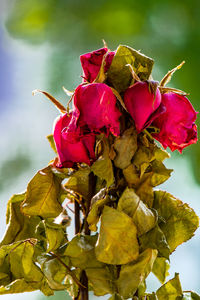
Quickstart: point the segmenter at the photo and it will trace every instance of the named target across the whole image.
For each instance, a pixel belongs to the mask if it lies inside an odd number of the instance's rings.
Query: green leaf
[[[136,194],[133,189],[126,188],[119,200],[117,210],[122,211],[132,218],[137,228],[138,234],[138,235],[142,235],[150,230],[155,226],[156,222],[156,218],[154,214],[140,199]]]
[[[146,250],[140,254],[137,260],[121,267],[119,278],[117,281],[118,291],[121,296],[126,299],[131,298],[132,298],[139,286],[145,279],[148,276],[152,269],[155,260],[157,255],[157,250],[149,249]]]
[[[137,235],[137,231],[132,219],[124,213],[110,207],[105,206],[101,217],[101,224],[99,237],[95,251],[98,260],[105,263],[112,264],[125,264],[134,260],[138,258],[139,252],[139,248],[136,235]]]
[[[176,300],[177,298],[182,296],[182,290],[178,274],[175,274],[175,277],[167,282],[167,283],[160,287],[156,292],[156,294],[158,298],[158,300]]]
[[[51,134],[47,136],[47,138],[49,142],[51,147],[56,154],[57,154],[57,151],[54,139],[53,134]]]
[[[152,59],[131,48],[127,46],[120,45],[117,49],[116,53],[113,59],[110,67],[107,74],[107,78],[109,83],[110,84],[120,93],[126,90],[130,85],[132,81],[132,75],[128,67],[127,68],[127,64],[130,64],[135,72],[139,76],[141,80],[146,80],[148,79],[150,75],[152,70],[153,64],[154,63]]]
[[[89,191],[89,175],[91,171],[90,168],[86,167],[81,169],[80,169],[71,175],[68,180],[66,184],[65,183],[65,188],[66,188],[73,191],[73,192],[77,193],[87,199]]]
[[[21,206],[22,211],[25,215],[34,216],[40,216],[46,218],[55,217],[61,213],[62,209],[61,205],[58,201],[60,189],[60,179],[53,174],[50,166],[45,168],[37,172],[37,173],[29,183],[27,187],[27,193],[24,201]]]
[[[103,264],[96,259],[94,248],[97,240],[98,235],[93,236],[83,235],[78,234],[69,242],[65,251],[64,254],[65,255],[69,257],[71,262],[74,267],[77,267],[82,269],[91,268],[98,268],[102,267]]]
[[[106,180],[107,184],[107,188],[108,187],[114,183],[114,178],[112,162],[109,156],[110,149],[109,146],[108,140],[104,137],[102,141],[103,145],[103,152],[101,156],[95,161],[91,167],[91,169],[96,176],[102,179]]]
[[[156,277],[157,277],[162,284],[165,283],[166,279],[166,278],[169,274],[168,269],[169,271],[170,266],[166,259],[162,257],[157,257],[154,263],[152,271]]]
[[[125,169],[129,166],[134,155],[137,149],[137,134],[133,127],[131,127],[125,131],[121,137],[117,137],[115,140],[114,144],[114,148],[117,154],[115,160],[114,158],[114,163],[116,167],[123,169]]]
[[[115,277],[114,279],[113,275],[108,266],[103,267],[105,268],[94,268],[86,269],[86,274],[89,280],[89,282],[91,285],[95,295],[98,296],[102,296],[106,294],[112,294],[116,292],[115,281]]]
[[[169,245],[171,253],[176,249],[176,247],[191,238],[194,234],[199,225],[199,219],[192,208],[189,207],[188,204],[184,203],[170,194],[166,192],[162,191],[155,191],[154,196],[155,194],[154,203],[154,207],[158,212],[158,213],[165,221],[160,224],[160,227],[164,234]]]
[[[103,188],[92,198],[91,203],[91,208],[87,218],[87,221],[89,225],[90,230],[95,231],[97,231],[97,227],[96,225],[98,222],[103,209],[104,205],[108,203],[110,200],[109,196],[106,193],[107,188]]]
[[[170,250],[169,246],[167,242],[164,234],[158,225],[156,225],[153,229],[148,232],[140,237],[139,239],[140,243],[140,247],[142,251],[148,248],[157,249],[159,255],[168,259],[170,254]]]
[[[20,206],[22,202],[25,198],[26,193],[21,194],[13,195],[9,201],[8,200],[7,209],[7,223],[8,225],[3,240],[2,240],[0,245],[6,245],[20,240],[24,240],[28,238],[34,238],[35,236],[35,230],[37,225],[40,221],[40,218],[35,216],[31,218],[24,215],[21,212]]]

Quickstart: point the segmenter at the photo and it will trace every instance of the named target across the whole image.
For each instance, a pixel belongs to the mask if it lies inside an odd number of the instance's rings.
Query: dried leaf
[[[99,237],[95,251],[98,260],[105,263],[112,264],[125,264],[138,258],[139,252],[138,253],[139,248],[136,236],[137,232],[136,227],[133,222],[132,219],[122,212],[120,212],[115,209],[105,206],[101,218],[101,224]]]

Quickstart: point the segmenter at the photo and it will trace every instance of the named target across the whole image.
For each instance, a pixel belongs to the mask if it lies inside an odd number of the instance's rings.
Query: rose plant
[[[52,295],[54,291],[65,290],[75,299],[88,299],[88,292],[92,291],[97,296],[109,295],[109,299],[146,299],[151,300],[200,299],[196,293],[182,290],[178,274],[166,282],[168,274],[170,254],[181,244],[191,238],[199,225],[199,218],[188,205],[165,191],[154,189],[169,178],[172,170],[165,167],[163,161],[171,156],[154,141],[159,141],[163,147],[181,152],[186,147],[197,142],[197,129],[195,122],[197,114],[184,92],[166,86],[172,75],[182,64],[172,70],[159,82],[153,80],[151,75],[153,64],[152,59],[129,47],[120,45],[116,51],[111,51],[106,47],[80,56],[83,72],[83,81],[70,96],[74,107],[70,110],[68,105],[64,106],[48,93],[42,92],[54,103],[61,113],[54,122],[53,133],[47,137],[57,157],[48,166],[38,171],[28,185],[24,193],[12,196],[8,203],[7,214],[7,229],[0,246],[0,294],[17,293],[40,290],[47,296]],[[151,271],[163,285],[154,293],[147,293],[145,280]],[[75,228],[74,237],[70,240],[67,233],[71,217],[73,211]],[[74,205],[74,210],[69,206]]]

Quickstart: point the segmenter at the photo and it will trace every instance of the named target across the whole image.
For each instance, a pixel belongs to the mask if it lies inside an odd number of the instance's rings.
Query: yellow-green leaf
[[[51,134],[47,136],[47,138],[49,142],[51,147],[56,154],[57,154],[57,151],[54,139],[53,134]]]
[[[90,168],[86,167],[87,168],[80,169],[71,175],[68,180],[66,184],[65,183],[65,188],[66,188],[75,192],[87,199],[89,191],[89,175],[91,171]]]
[[[117,210],[122,211],[132,218],[137,228],[138,234],[138,235],[142,235],[150,230],[155,226],[156,222],[156,218],[154,214],[143,202],[136,194],[133,189],[126,188],[119,200]]]
[[[175,274],[175,277],[167,282],[167,283],[160,287],[156,292],[156,294],[158,298],[158,300],[176,300],[178,296],[179,297],[182,297],[182,290],[178,274]]]
[[[145,279],[148,276],[152,269],[155,260],[157,256],[157,251],[158,250],[148,249],[146,250],[140,254],[137,260],[121,267],[119,278],[117,281],[118,291],[121,296],[126,299],[131,298],[132,298],[139,286]]]
[[[105,206],[101,217],[101,224],[99,237],[97,245],[95,250],[96,252],[97,259],[102,262],[110,264],[125,264],[134,260],[138,258],[139,252],[139,248],[137,238],[137,230],[135,225],[132,219],[124,213],[110,207]]]
[[[93,164],[91,167],[91,169],[96,176],[100,178],[105,180],[107,183],[107,187],[108,187],[114,183],[114,178],[112,162],[109,156],[110,149],[109,146],[108,140],[105,138],[102,139],[103,147],[103,152],[100,156]]]
[[[140,237],[139,239],[140,243],[140,247],[142,251],[148,248],[157,249],[159,255],[168,259],[170,254],[170,249],[165,237],[164,233],[162,231],[157,224],[153,229],[148,232]]]
[[[152,186],[154,187],[163,183],[169,178],[171,173],[174,170],[170,169],[167,169],[164,164],[161,161],[155,160],[151,163],[152,172],[151,181]]]
[[[123,173],[126,180],[129,186],[131,186],[136,187],[139,183],[140,180],[139,175],[136,168],[133,164],[130,164],[127,168],[123,169]]]
[[[154,201],[154,207],[158,212],[158,213],[165,221],[160,224],[160,227],[164,234],[169,245],[171,253],[176,249],[176,247],[191,238],[194,234],[199,225],[199,219],[192,208],[190,208],[188,204],[184,203],[170,194],[164,191],[155,191],[154,196],[155,194]]]
[[[67,275],[68,273],[67,269],[65,267],[57,258],[53,258],[50,256],[45,255],[43,256],[38,257],[38,260],[41,266],[41,269],[44,274],[51,289],[56,290],[62,290],[66,288],[66,287],[63,283],[63,281]],[[64,262],[64,263],[68,265],[69,264],[69,260],[68,257],[66,262],[66,258]]]
[[[123,299],[120,295],[115,293],[116,294],[114,294],[107,300],[123,300]]]
[[[9,253],[10,263],[10,269],[15,279],[16,278],[24,278],[27,282],[30,281],[40,282],[42,280],[43,276],[43,275],[39,268],[34,264],[33,260],[34,250],[35,252],[34,246],[28,241],[24,241],[26,242],[18,242],[15,247],[13,247]]]
[[[29,183],[27,187],[27,193],[24,201],[21,206],[22,211],[25,215],[34,216],[40,216],[44,218],[55,217],[61,213],[62,209],[61,205],[58,201],[60,189],[60,179],[53,174],[50,166],[45,168],[37,172],[37,173]]]
[[[90,230],[95,231],[97,231],[97,227],[96,225],[98,222],[102,211],[105,204],[107,204],[110,200],[109,196],[107,195],[106,194],[106,188],[102,189],[92,198],[91,204],[91,208],[88,216],[87,219],[88,225],[89,223]]]
[[[169,274],[168,269],[169,271],[170,266],[166,259],[163,257],[157,257],[154,263],[152,271],[154,274],[159,280],[162,284],[165,283],[166,279],[166,278]]]
[[[113,59],[110,67],[107,74],[107,78],[109,83],[120,93],[126,90],[130,85],[132,81],[132,75],[129,68],[128,68],[127,64],[130,64],[135,72],[139,76],[141,80],[146,80],[148,79],[150,75],[152,70],[153,64],[154,63],[152,59],[133,49],[127,46],[120,45],[117,49],[116,53]]]
[[[126,169],[130,164],[133,157],[137,149],[137,134],[134,128],[132,127],[125,131],[121,137],[117,137],[115,140],[114,144],[114,148],[117,154],[114,160],[114,162],[115,166],[122,169]]]
[[[93,236],[81,235],[76,235],[68,244],[64,254],[69,257],[73,266],[78,267],[82,269],[91,268],[98,268],[102,267],[103,264],[101,262],[97,261],[94,250],[98,235]]]
[[[37,225],[40,221],[40,218],[36,216],[30,218],[30,217],[26,216],[21,212],[20,207],[21,204],[24,199],[26,194],[24,193],[22,194],[13,195],[9,201],[8,200],[7,209],[7,222],[8,226],[7,227],[6,232],[0,245],[6,245],[20,240],[24,240],[28,238],[34,238],[35,236],[35,230]]]
[[[115,280],[113,277],[113,275],[108,266],[103,267],[105,268],[96,268],[86,269],[86,274],[89,280],[89,282],[91,285],[95,295],[98,296],[102,296],[106,294],[112,294],[116,291],[115,284]]]
[[[1,286],[0,289],[0,295],[9,294],[21,293],[25,292],[29,292],[34,291],[39,289],[41,284],[40,282],[26,282],[25,279],[16,279],[9,284],[5,286]]]

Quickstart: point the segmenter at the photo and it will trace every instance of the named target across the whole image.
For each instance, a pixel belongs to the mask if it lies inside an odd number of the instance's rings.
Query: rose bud
[[[95,51],[84,54],[80,56],[80,59],[83,70],[83,76],[85,80],[89,82],[93,82],[96,78],[100,70],[101,64],[102,64],[103,56],[107,53],[105,60],[105,64],[104,71],[107,72],[111,64],[113,58],[115,54],[115,52],[111,51],[109,53],[107,48],[102,48]]]
[[[151,123],[156,116],[163,112],[163,110],[162,109],[158,109],[161,103],[161,96],[160,92],[158,88],[156,88],[155,92],[151,91],[150,82],[143,81],[138,81],[127,89],[125,92],[124,97],[124,102],[126,107],[128,111],[132,117],[135,123],[136,128],[138,132],[142,131],[144,129],[151,124]]]
[[[92,83],[90,84],[85,84],[79,85],[75,91],[74,96],[74,104],[76,113],[78,113],[78,126],[83,126],[86,124],[91,131],[97,133],[104,133],[109,136],[109,132],[116,136],[120,135],[120,127],[119,118],[121,114],[116,105],[116,98],[113,93],[110,87],[105,84],[101,83]]]
[[[153,134],[153,137],[159,141],[163,146],[164,148],[169,147],[172,151],[177,150],[181,153],[184,148],[192,144],[197,142],[197,128],[194,123],[196,119],[197,113],[190,102],[185,96],[171,92],[162,95],[162,102],[166,109],[162,116],[155,119],[152,125],[160,129],[160,133]]]
[[[85,163],[89,165],[95,160],[95,154],[94,150],[95,142],[95,134],[88,132],[85,133],[83,128],[76,127],[76,125],[71,123],[73,120],[72,113],[60,116],[55,120],[53,132],[54,139],[56,146],[57,151],[59,160],[57,167],[73,167],[74,163]],[[71,125],[69,129],[69,124]]]

